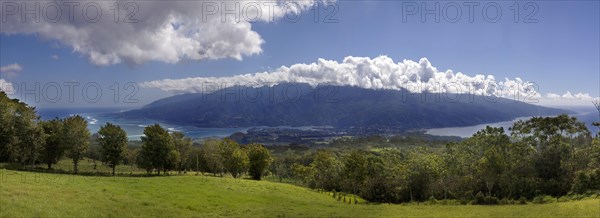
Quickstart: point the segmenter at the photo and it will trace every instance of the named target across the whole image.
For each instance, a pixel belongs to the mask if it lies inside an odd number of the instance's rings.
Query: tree
[[[18,149],[19,147],[20,161],[23,164],[29,164],[32,166],[40,160],[39,155],[45,142],[44,134],[43,130],[40,125],[37,124],[38,121],[36,121],[36,124],[32,124],[21,131],[20,130]]]
[[[98,133],[98,139],[97,139],[101,149],[100,152],[100,157],[101,161],[108,165],[108,166],[112,168],[112,174],[114,177],[116,166],[125,158],[127,147],[127,134],[121,127],[108,123],[106,125],[101,127]]]
[[[235,178],[246,168],[247,164],[248,156],[244,157],[245,153],[243,155],[240,150],[241,149],[239,144],[231,139],[225,138],[219,144],[219,148],[223,162],[223,166],[225,171],[229,173]]]
[[[339,178],[342,165],[338,159],[330,152],[326,150],[320,150],[316,152],[313,162],[311,164],[314,174],[313,176],[315,188],[327,190],[339,189]]]
[[[342,172],[342,176],[346,179],[343,180],[345,188],[352,191],[352,194],[358,194],[358,190],[362,185],[367,175],[367,167],[368,167],[366,155],[364,151],[354,150],[347,156],[343,159],[344,167]]]
[[[137,161],[139,149],[127,149],[127,153],[125,158],[124,160],[125,164],[130,166],[130,174],[134,173],[133,172],[134,167]]]
[[[233,176],[231,177],[237,178],[246,172],[248,168],[249,163],[249,159],[247,154],[245,150],[240,148],[236,148],[235,150],[234,148],[232,155],[228,158],[227,167],[227,171]]]
[[[15,132],[14,123],[16,118],[15,114],[16,108],[16,102],[8,98],[8,97],[5,93],[0,91],[0,128],[0,148],[0,162],[13,162],[16,158],[16,146],[18,138],[16,136]]]
[[[198,162],[202,162],[202,166],[204,167],[206,171],[215,175],[218,174],[222,174],[224,170],[223,162],[223,158],[221,154],[220,148],[219,141],[215,140],[206,140],[201,150],[201,155],[202,159]]]
[[[411,201],[415,199],[418,200],[423,200],[427,199],[427,195],[432,196],[434,192],[433,185],[439,175],[442,158],[425,147],[419,147],[409,152],[408,157],[405,163],[406,165],[408,184]]]
[[[169,167],[172,156],[172,152],[174,149],[173,141],[168,131],[163,128],[158,124],[157,124],[146,127],[144,130],[144,136],[141,137],[142,142],[142,146],[140,154],[144,163],[148,163],[141,166],[150,171],[153,169],[157,170],[158,175],[162,169],[165,174]]]
[[[63,145],[63,139],[62,135],[63,129],[63,123],[60,119],[56,118],[45,122],[42,122],[42,126],[44,130],[46,137],[45,143],[43,146],[41,154],[42,162],[47,164],[49,170],[53,166],[51,165],[57,163],[61,159],[64,154],[65,148]]]
[[[173,132],[171,134],[175,148],[178,153],[178,157],[176,161],[176,162],[178,173],[182,174],[181,173],[184,164],[185,164],[189,157],[189,152],[191,148],[192,144],[192,142],[191,138],[185,137],[184,133],[178,132]]]
[[[283,155],[278,158],[274,159],[273,163],[270,166],[271,170],[279,177],[280,182],[282,182],[283,178],[292,178],[294,174],[293,167],[293,166],[297,160],[295,155],[292,150],[288,149]]]
[[[481,155],[479,158],[478,174],[482,179],[486,185],[488,193],[488,197],[491,197],[492,190],[503,174],[506,168],[507,150],[509,148],[510,138],[504,133],[504,129],[502,127],[498,128],[494,128],[486,125],[486,128],[475,133],[470,140],[473,146],[476,146],[479,150]]]
[[[253,180],[261,180],[262,176],[265,171],[269,166],[272,160],[271,155],[268,149],[266,149],[263,145],[259,144],[251,144],[247,146],[249,162],[249,173]]]
[[[64,127],[62,136],[64,140],[64,144],[67,150],[67,156],[73,160],[74,172],[76,175],[78,172],[78,166],[79,160],[83,159],[83,156],[89,145],[90,133],[87,128],[87,123],[83,117],[76,115],[64,119],[63,123]]]
[[[33,166],[36,162],[39,162],[39,156],[45,143],[45,138],[44,131],[40,122],[39,116],[36,114],[35,107],[31,107],[17,99],[10,99],[4,92],[0,92],[0,162],[17,162],[24,165],[29,164]]]
[[[575,142],[580,141],[580,144],[587,144],[591,137],[589,132],[584,123],[580,122],[574,117],[564,114],[554,117],[535,117],[528,120],[515,122],[511,128],[513,137],[521,143],[526,144],[535,150],[531,156],[535,174],[536,186],[535,188],[539,190],[540,194],[544,194],[558,196],[567,193],[571,187],[571,183],[575,176],[575,174],[578,170],[576,154],[577,147]]]
[[[24,103],[17,100],[13,101],[15,108],[12,112],[13,120],[13,126],[14,130],[12,133],[13,158],[18,162],[24,165],[29,164],[32,166],[38,161],[38,155],[40,154],[44,141],[44,134],[40,124],[40,120],[35,111],[35,107],[31,107]]]
[[[219,144],[219,148],[225,171],[231,174],[235,179],[241,174],[247,170],[248,164],[248,157],[244,150],[242,150],[238,143],[227,138],[222,140]]]

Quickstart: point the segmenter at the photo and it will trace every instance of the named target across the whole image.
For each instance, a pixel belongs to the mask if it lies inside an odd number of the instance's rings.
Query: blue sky
[[[425,57],[440,71],[451,70],[473,76],[477,74],[493,75],[498,80],[519,78],[536,83],[541,94],[554,93],[561,95],[568,91],[572,93],[587,93],[594,97],[600,96],[600,5],[598,1],[557,1],[535,2],[534,6],[524,9],[525,2],[520,2],[519,22],[514,22],[514,11],[509,9],[514,2],[498,2],[502,9],[502,15],[496,23],[487,22],[482,16],[482,11],[476,9],[473,24],[468,20],[466,8],[462,8],[462,17],[457,23],[451,23],[441,18],[438,24],[432,15],[428,15],[426,22],[421,22],[421,14],[407,15],[400,1],[337,1],[338,12],[333,16],[338,23],[325,23],[321,20],[331,11],[320,8],[320,22],[314,22],[314,8],[302,12],[302,18],[296,23],[280,19],[270,22],[259,21],[251,24],[251,28],[265,41],[260,46],[262,52],[249,55],[242,55],[242,59],[228,58],[193,60],[183,58],[175,63],[152,59],[136,63],[120,63],[101,65],[91,62],[88,54],[74,50],[72,44],[39,33],[29,34],[24,30],[5,31],[0,34],[0,67],[17,63],[22,69],[9,75],[5,72],[1,78],[19,86],[23,83],[30,87],[39,81],[42,85],[52,82],[78,81],[83,85],[88,82],[97,82],[103,88],[103,99],[93,104],[80,100],[71,103],[31,102],[42,107],[79,107],[140,106],[171,94],[154,88],[141,88],[135,96],[139,103],[113,103],[109,96],[113,94],[109,89],[112,84],[118,83],[122,86],[128,82],[140,83],[146,81],[195,77],[219,77],[275,70],[281,66],[289,66],[300,63],[314,63],[320,58],[328,60],[341,61],[348,56],[375,58],[383,54],[397,62],[407,59],[416,62]],[[532,18],[538,23],[523,23],[522,19],[534,9],[539,9]],[[434,7],[436,2],[425,2],[425,7]],[[121,89],[121,99],[129,91]],[[449,2],[440,1],[440,7],[446,6]],[[424,5],[416,2],[420,10]],[[403,14],[408,19],[403,23]]]

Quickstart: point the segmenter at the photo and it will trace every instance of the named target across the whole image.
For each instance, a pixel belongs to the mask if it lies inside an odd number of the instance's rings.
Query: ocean
[[[155,124],[159,124],[170,131],[179,131],[184,133],[185,135],[194,139],[201,139],[217,137],[226,137],[236,132],[241,132],[245,133],[252,127],[242,128],[203,128],[192,126],[172,125],[153,120],[135,120],[116,118],[110,115],[111,113],[120,112],[128,110],[127,108],[39,108],[38,113],[44,121],[57,117],[62,118],[75,115],[79,115],[85,118],[88,123],[88,128],[91,133],[97,133],[100,127],[108,122],[121,126],[127,132],[129,140],[139,140],[143,133],[144,128],[149,125]],[[484,128],[488,125],[495,127],[502,127],[507,131],[510,126],[516,121],[520,119],[526,119],[529,117],[522,117],[512,121],[508,121],[460,127],[434,128],[425,130],[429,134],[443,136],[452,136],[469,137],[478,131]],[[565,109],[573,110],[578,120],[583,121],[592,133],[597,133],[599,128],[592,126],[592,122],[598,122],[600,118],[597,110],[592,107],[570,107]],[[285,127],[289,129],[294,127]]]
[[[120,112],[127,110],[126,108],[38,108],[38,113],[44,121],[55,118],[63,118],[75,115],[79,115],[85,118],[88,123],[88,128],[91,133],[97,133],[102,126],[109,122],[121,126],[127,133],[129,140],[140,140],[140,137],[143,136],[143,131],[146,126],[155,124],[159,124],[170,131],[178,131],[184,133],[185,135],[194,139],[200,139],[216,137],[225,137],[237,132],[245,132],[250,128],[202,128],[191,126],[172,125],[152,120],[133,120],[117,118],[110,115],[111,113]]]

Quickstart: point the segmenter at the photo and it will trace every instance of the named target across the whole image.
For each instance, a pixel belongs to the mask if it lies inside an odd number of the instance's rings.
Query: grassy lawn
[[[248,217],[319,217],[327,216],[350,217],[516,217],[600,217],[600,199],[591,199],[561,203],[497,206],[467,206],[362,204],[352,205],[338,202],[329,195],[293,185],[263,181],[197,176],[123,177],[99,177],[23,172],[0,169],[0,217],[132,217],[136,216],[205,217],[223,216]]]

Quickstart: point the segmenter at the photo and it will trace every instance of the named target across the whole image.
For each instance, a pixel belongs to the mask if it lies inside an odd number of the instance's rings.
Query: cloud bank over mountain
[[[575,105],[592,106],[591,101],[600,101],[600,97],[594,97],[587,93],[583,93],[579,92],[574,94],[569,91],[565,92],[567,93],[561,94],[551,93],[547,93],[545,97],[541,99],[541,103],[548,105],[560,106],[561,105]]]
[[[240,60],[244,57],[261,53],[264,41],[258,33],[252,30],[252,22],[276,22],[299,14],[307,10],[316,3],[329,3],[325,1],[309,0],[300,0],[296,1],[282,0],[230,1],[225,0],[211,1],[140,1],[132,2],[59,0],[57,1],[19,1],[3,2],[4,12],[0,33],[9,34],[31,34],[50,41],[56,41],[72,48],[74,52],[84,54],[94,65],[109,65],[124,62],[135,64],[151,61],[174,63],[184,60],[198,60],[232,58]],[[25,10],[34,12],[26,14]]]
[[[307,64],[303,63],[290,66],[283,66],[271,72],[263,72],[225,77],[201,77],[178,79],[168,79],[143,82],[140,86],[148,88],[156,88],[173,93],[199,93],[213,91],[215,86],[222,89],[236,85],[252,87],[269,86],[284,83],[306,83],[312,86],[323,85],[353,86],[368,89],[387,89],[396,90],[405,89],[411,92],[420,93],[428,92],[433,93],[458,93],[500,97],[533,103],[567,100],[579,101],[583,100],[587,103],[594,98],[587,93],[574,93],[568,92],[562,95],[551,93],[544,96],[538,92],[539,86],[533,82],[525,81],[520,78],[498,80],[492,75],[483,75],[479,74],[472,76],[450,70],[442,71],[433,66],[427,58],[421,58],[418,62],[410,60],[404,60],[398,63],[386,56],[380,56],[375,58],[350,56],[339,62],[331,60],[320,59],[316,62]]]
[[[418,93],[427,92],[469,93],[479,95],[494,96],[510,98],[537,98],[542,96],[537,92],[536,84],[517,78],[512,80],[508,79],[497,81],[493,75],[480,75],[470,76],[460,72],[455,73],[451,70],[441,71],[432,65],[427,58],[422,58],[417,62],[410,60],[404,60],[398,63],[386,56],[381,56],[374,58],[349,56],[340,62],[330,60],[320,59],[316,62],[307,64],[295,64],[291,66],[283,66],[273,71],[227,77],[202,77],[179,79],[168,79],[144,82],[142,87],[156,88],[175,93],[199,93],[207,91],[207,84],[217,84],[221,89],[237,85],[254,87],[284,83],[307,83],[312,86],[325,85],[354,86],[369,89],[387,89],[396,90],[405,89],[409,91]]]

